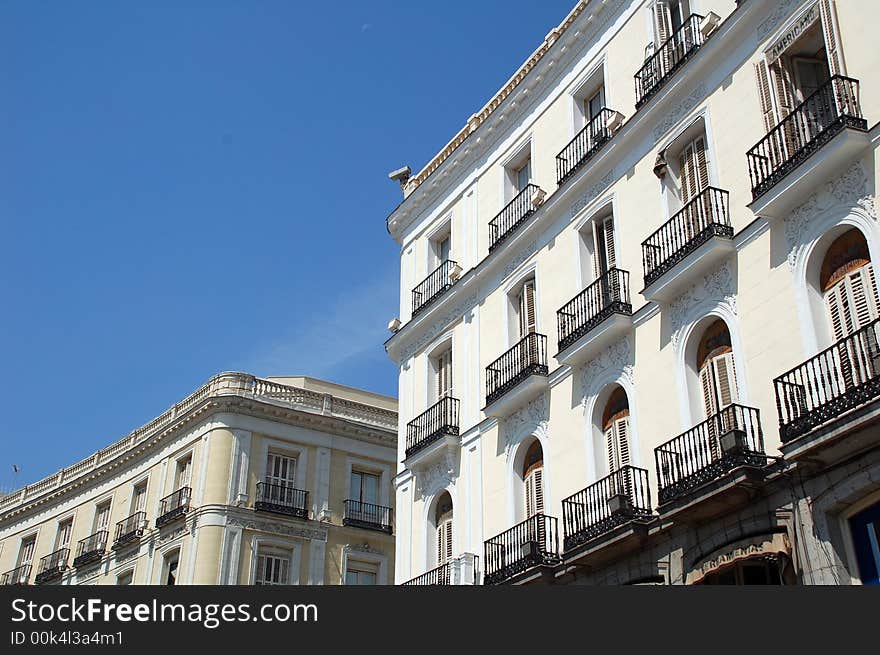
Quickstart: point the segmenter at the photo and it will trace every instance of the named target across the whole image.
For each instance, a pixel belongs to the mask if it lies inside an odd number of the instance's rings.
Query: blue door
[[[852,533],[858,568],[859,577],[864,585],[880,585],[880,502],[853,516],[850,520],[850,526]]]

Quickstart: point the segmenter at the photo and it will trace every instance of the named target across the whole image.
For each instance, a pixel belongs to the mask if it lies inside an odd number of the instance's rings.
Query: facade
[[[0,499],[0,584],[391,584],[394,564],[393,480],[397,418],[395,399],[305,377],[257,378],[245,373],[222,373],[143,427],[88,458]]]
[[[880,302],[873,263],[880,258],[876,197],[880,133],[880,50],[873,41],[880,18],[869,0],[591,0],[579,2],[489,103],[419,172],[396,171],[405,198],[387,219],[388,232],[401,246],[401,310],[385,349],[399,367],[396,582],[414,584],[582,583],[587,584],[877,584],[880,567]]]

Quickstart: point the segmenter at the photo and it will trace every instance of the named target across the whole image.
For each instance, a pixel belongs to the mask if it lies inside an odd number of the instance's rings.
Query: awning
[[[696,563],[691,572],[687,575],[686,584],[696,584],[709,574],[714,573],[743,560],[760,557],[784,555],[790,556],[791,547],[786,534],[782,533],[772,533],[752,537],[739,540],[726,545],[714,551]]]

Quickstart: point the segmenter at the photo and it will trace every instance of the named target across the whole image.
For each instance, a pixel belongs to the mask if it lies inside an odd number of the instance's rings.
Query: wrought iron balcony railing
[[[406,456],[407,458],[445,436],[459,436],[459,411],[460,403],[458,399],[450,397],[444,397],[423,413],[408,423],[407,427]]]
[[[859,98],[859,80],[836,75],[796,107],[761,140],[747,152],[752,189],[753,200],[760,197],[846,127],[867,131],[867,122],[862,116]]]
[[[788,442],[849,411],[880,397],[880,319],[878,319],[774,380],[774,385],[780,424],[780,437],[783,442]]]
[[[729,192],[713,187],[707,187],[642,243],[645,288],[649,286],[679,263],[700,246],[714,237],[733,238],[733,229],[729,220]]]
[[[484,584],[500,584],[516,575],[536,566],[557,564],[561,561],[558,539],[558,518],[541,514],[537,514],[508,530],[484,542],[485,569]]]
[[[308,502],[308,492],[285,484],[265,482],[257,482],[255,507],[255,511],[267,511],[305,519],[309,519]]]
[[[677,30],[647,58],[644,64],[635,75],[636,107],[638,109],[647,102],[698,49],[704,42],[704,37],[700,30],[700,26],[703,16],[691,14]]]
[[[447,586],[451,585],[451,564],[447,562],[423,574],[403,583],[403,586]]]
[[[191,494],[191,487],[182,487],[164,498],[160,502],[160,510],[159,515],[156,520],[156,528],[159,528],[175,520],[184,516],[190,510]]]
[[[617,112],[608,108],[602,108],[556,157],[557,167],[557,183],[561,185],[597,153],[602,147],[614,135],[610,125],[617,116]]]
[[[490,239],[489,252],[493,250],[531,216],[536,210],[536,202],[542,192],[538,185],[529,184],[514,197],[489,223],[490,233]]]
[[[100,560],[106,552],[106,547],[109,536],[108,530],[101,530],[77,542],[78,543],[77,554],[73,561],[74,569]]]
[[[624,466],[615,472],[571,496],[563,501],[564,550],[568,550],[597,538],[619,526],[634,520],[649,520],[652,516],[651,501],[647,470],[630,466]]]
[[[732,404],[698,425],[655,449],[655,457],[659,486],[659,500],[661,504],[683,497],[701,485],[717,480],[732,470],[741,466],[764,467],[768,461],[764,448],[759,409]]]
[[[512,389],[524,380],[532,375],[548,375],[547,354],[547,336],[536,333],[530,333],[486,368],[486,404],[489,405]]]
[[[412,317],[416,316],[443,295],[446,291],[452,287],[456,279],[455,273],[460,270],[457,263],[451,260],[447,260],[442,263],[418,285],[412,291]]]
[[[62,548],[42,558],[41,558],[37,574],[35,577],[35,584],[41,584],[56,579],[62,575],[67,568],[69,556],[69,548]]]
[[[27,585],[31,572],[31,565],[27,564],[28,565],[23,565],[4,573],[0,582],[0,586],[15,585]]]
[[[357,527],[385,532],[389,534],[393,533],[393,510],[389,507],[349,499],[344,501],[344,508],[343,525]]]
[[[611,268],[583,291],[557,311],[558,333],[558,347],[561,352],[577,341],[615,313],[631,315],[632,311],[629,289],[629,272],[616,268]]]
[[[143,511],[139,511],[116,524],[116,528],[113,548],[118,549],[135,542],[140,539],[143,535],[146,524],[146,513]]]

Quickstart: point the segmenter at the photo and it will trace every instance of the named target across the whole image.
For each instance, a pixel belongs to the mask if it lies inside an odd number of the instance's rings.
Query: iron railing
[[[733,238],[733,230],[729,218],[729,192],[713,187],[707,187],[642,243],[644,274],[644,283],[646,288],[670,270],[700,246],[714,237]]]
[[[556,157],[557,167],[557,184],[561,185],[598,152],[607,141],[612,137],[613,133],[609,127],[609,124],[617,112],[608,108],[603,107],[565,147]]]
[[[393,510],[389,507],[349,499],[344,501],[344,508],[343,525],[381,531],[389,534],[393,533]]]
[[[139,511],[116,524],[115,536],[114,541],[113,548],[117,549],[137,541],[143,535],[146,522],[146,513],[143,511]]]
[[[486,404],[489,405],[509,391],[531,375],[548,375],[547,354],[547,336],[537,333],[530,333],[486,368]]]
[[[655,457],[659,488],[659,502],[663,504],[686,495],[699,486],[718,479],[734,469],[743,466],[763,467],[769,462],[764,452],[763,436],[759,410],[733,403],[698,425],[655,449]]]
[[[558,347],[560,352],[569,347],[615,313],[631,315],[632,309],[629,291],[629,272],[616,268],[611,268],[583,291],[557,311],[558,335]]]
[[[560,562],[557,518],[542,514],[537,514],[508,530],[484,542],[485,572],[484,583],[488,585],[501,583],[522,572],[536,566],[547,565],[554,565]]]
[[[637,109],[646,103],[697,50],[704,42],[704,38],[700,30],[700,24],[704,17],[692,13],[676,31],[647,58],[644,64],[635,75],[636,107]]]
[[[410,456],[445,436],[459,436],[459,411],[460,403],[458,399],[451,397],[444,397],[423,413],[407,424],[406,458]]]
[[[880,319],[877,319],[774,380],[774,384],[780,427],[780,438],[784,442],[794,439],[854,408],[858,407],[880,397]]]
[[[26,564],[4,573],[0,582],[0,586],[15,585],[27,585],[31,572],[31,564]]]
[[[447,586],[451,585],[451,563],[447,562],[429,571],[406,582],[401,586]]]
[[[190,510],[191,492],[191,487],[182,487],[177,490],[160,501],[160,510],[159,515],[156,520],[156,528],[159,528],[183,516]]]
[[[444,294],[448,290],[453,286],[454,282],[452,273],[457,266],[456,261],[447,260],[442,263],[412,290],[412,317],[416,316]]]
[[[297,489],[287,484],[272,483],[266,481],[257,483],[254,510],[259,511],[267,511],[275,513],[284,514],[304,519],[309,519],[308,502],[308,494],[306,490]]]
[[[837,134],[847,127],[867,131],[867,122],[862,116],[859,98],[859,82],[855,79],[836,75],[797,106],[760,141],[747,152],[753,201],[765,193]]]
[[[541,190],[537,185],[529,184],[516,195],[489,223],[490,233],[490,239],[489,252],[493,250],[535,212],[536,208],[533,201]]]
[[[73,568],[80,567],[91,563],[100,560],[106,552],[106,547],[109,536],[109,530],[101,530],[77,542],[78,543],[77,554],[73,561]]]
[[[568,550],[592,540],[610,531],[620,525],[636,520],[649,520],[653,516],[647,470],[627,465],[621,468],[590,486],[563,500],[564,550]]]
[[[67,568],[69,556],[70,548],[62,548],[50,554],[41,558],[37,575],[35,577],[35,584],[41,584],[57,578],[61,576]]]

